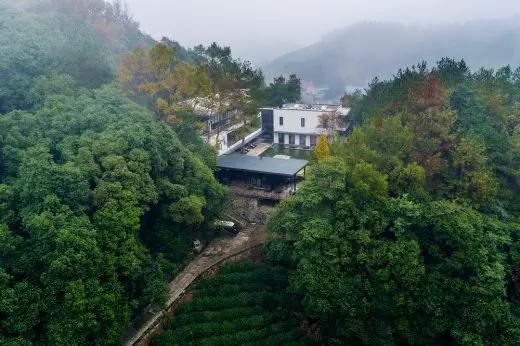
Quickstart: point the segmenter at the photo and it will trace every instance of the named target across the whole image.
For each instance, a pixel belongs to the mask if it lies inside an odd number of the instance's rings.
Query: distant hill
[[[320,42],[284,55],[264,65],[263,70],[268,78],[281,74],[296,73],[302,80],[311,81],[316,85],[367,85],[375,76],[385,79],[390,77],[400,68],[410,66],[424,60],[432,64],[444,57],[459,59],[464,58],[470,67],[474,69],[484,66],[488,68],[510,64],[514,66],[520,65],[520,21],[517,18],[505,21],[475,21],[462,24],[450,24],[434,26],[407,25],[382,22],[361,22],[325,35]]]

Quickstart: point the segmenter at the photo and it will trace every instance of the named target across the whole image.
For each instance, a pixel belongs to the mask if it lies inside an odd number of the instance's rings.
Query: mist
[[[443,0],[395,0],[391,1],[369,0],[364,1],[334,0],[311,1],[307,0],[266,0],[262,1],[226,0],[215,1],[205,0],[179,1],[155,0],[126,0],[131,12],[136,20],[140,22],[142,29],[157,39],[166,36],[174,39],[186,46],[209,43],[215,41],[232,47],[234,54],[258,64],[264,63],[292,50],[306,46],[319,40],[324,34],[360,21],[395,21],[412,24],[437,24],[449,22],[463,22],[481,19],[495,19],[508,18],[520,13],[520,0],[459,0],[455,1]]]

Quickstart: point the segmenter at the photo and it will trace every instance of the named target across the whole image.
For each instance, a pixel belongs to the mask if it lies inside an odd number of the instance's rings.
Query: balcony
[[[278,201],[282,200],[294,194],[294,185],[290,184],[280,186],[275,189],[270,189],[242,183],[234,183],[229,186],[232,193],[240,196],[259,199],[264,199]]]

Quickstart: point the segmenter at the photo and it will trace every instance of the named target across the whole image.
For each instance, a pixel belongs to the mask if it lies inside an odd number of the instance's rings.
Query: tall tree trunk
[[[243,126],[241,130],[242,136],[242,154],[246,153],[245,152],[245,139],[247,135],[246,129],[247,125],[247,120],[244,116],[243,122]]]
[[[218,146],[218,145],[220,142],[220,138],[219,138],[221,130],[221,128],[219,125],[216,130],[216,142],[217,146]],[[221,150],[219,149],[221,148],[217,147],[217,150]]]
[[[208,120],[206,128],[207,128],[207,143],[211,145],[210,141],[211,135],[211,120]]]

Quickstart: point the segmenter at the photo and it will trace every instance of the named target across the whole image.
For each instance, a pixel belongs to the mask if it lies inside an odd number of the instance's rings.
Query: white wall
[[[324,111],[301,110],[281,109],[274,109],[274,132],[309,134],[319,134],[323,133],[323,129],[318,128],[319,122],[319,117]],[[305,118],[305,127],[301,127],[301,118]],[[279,118],[283,116],[283,125],[280,125]]]

